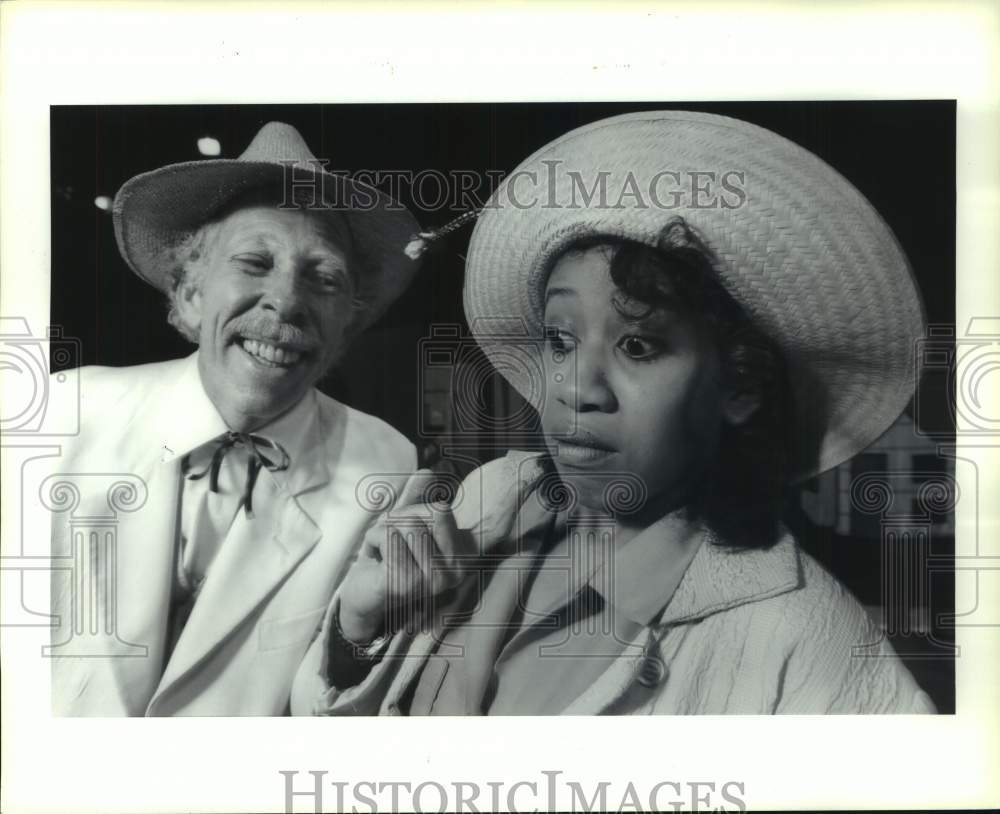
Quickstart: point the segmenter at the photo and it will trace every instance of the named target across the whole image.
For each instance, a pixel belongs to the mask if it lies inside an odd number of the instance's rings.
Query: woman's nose
[[[607,374],[606,364],[600,349],[588,348],[580,343],[566,360],[570,363],[561,365],[561,370],[556,374],[556,378],[561,377],[561,387],[558,400],[578,412],[596,411],[605,412],[613,412],[617,407],[617,400]]]

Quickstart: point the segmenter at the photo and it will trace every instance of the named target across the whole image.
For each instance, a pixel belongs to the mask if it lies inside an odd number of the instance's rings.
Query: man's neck
[[[301,399],[289,405],[270,414],[262,415],[256,412],[244,412],[228,398],[229,394],[220,391],[215,387],[207,383],[199,365],[199,376],[203,390],[226,425],[232,432],[247,433],[256,432],[277,420],[295,408]]]
[[[297,407],[298,402],[278,413],[268,416],[262,416],[246,414],[238,411],[226,411],[216,403],[216,408],[227,425],[233,432],[246,433],[253,433],[261,430],[276,422]]]

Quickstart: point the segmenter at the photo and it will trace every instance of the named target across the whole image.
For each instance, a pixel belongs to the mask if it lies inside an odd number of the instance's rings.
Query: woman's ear
[[[744,389],[730,393],[726,398],[723,405],[723,416],[726,422],[733,426],[741,426],[747,422],[761,406],[761,394],[755,389]]]

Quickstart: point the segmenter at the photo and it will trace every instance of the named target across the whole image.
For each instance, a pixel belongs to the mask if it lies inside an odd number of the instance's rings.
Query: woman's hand
[[[340,588],[340,630],[350,640],[357,643],[368,643],[383,633],[392,633],[430,598],[457,584],[464,575],[462,560],[478,553],[471,530],[459,530],[448,503],[427,504],[420,501],[436,476],[429,470],[421,469],[410,477],[394,507],[375,522],[365,536],[357,561],[353,564]]]

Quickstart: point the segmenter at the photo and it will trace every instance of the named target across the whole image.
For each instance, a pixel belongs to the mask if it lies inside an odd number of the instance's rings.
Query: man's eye
[[[639,361],[646,361],[655,358],[664,350],[663,343],[653,338],[637,335],[624,336],[620,341],[619,346],[628,358]]]
[[[272,266],[271,258],[265,255],[254,253],[244,253],[233,256],[233,260],[246,269],[258,271],[266,271]]]
[[[344,274],[318,271],[314,275],[314,281],[317,286],[324,291],[336,293],[344,291],[347,287],[347,280]]]

